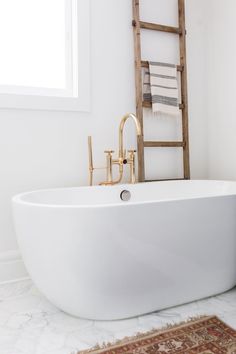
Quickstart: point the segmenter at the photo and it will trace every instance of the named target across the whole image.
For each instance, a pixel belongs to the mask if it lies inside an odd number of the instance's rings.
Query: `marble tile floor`
[[[125,337],[134,335],[138,332],[145,332],[154,328],[161,328],[167,324],[180,322],[189,318],[203,314],[214,314],[218,316],[229,325],[236,329],[236,288],[226,293],[210,298],[147,315],[127,320],[108,322],[86,320],[72,317],[64,313],[56,308],[36,289],[31,280],[26,280],[0,286],[0,354],[74,354],[80,350],[92,347],[98,343],[111,342]]]

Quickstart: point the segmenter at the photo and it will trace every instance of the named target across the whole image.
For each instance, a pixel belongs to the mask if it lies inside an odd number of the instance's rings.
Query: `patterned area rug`
[[[110,344],[101,348],[98,347],[90,350],[80,352],[77,354],[83,354],[87,353],[96,354],[157,354],[155,353],[165,354],[236,354],[236,331],[229,327],[215,316],[203,317],[197,320],[191,320],[186,323],[169,327],[168,329],[160,330],[154,330],[146,334],[142,334],[135,337],[125,339],[114,344]]]

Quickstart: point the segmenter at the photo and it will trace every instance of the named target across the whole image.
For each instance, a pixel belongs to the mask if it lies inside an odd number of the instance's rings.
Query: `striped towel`
[[[143,100],[145,101],[152,102],[151,88],[150,79],[150,75],[149,68],[145,68],[143,74],[144,74],[143,79]]]
[[[153,62],[149,62],[149,73],[146,69],[144,73],[143,92],[143,99],[152,102],[152,109],[154,113],[159,112],[164,113],[170,115],[178,115],[180,111],[179,110],[179,95],[177,77],[177,66],[172,64]]]

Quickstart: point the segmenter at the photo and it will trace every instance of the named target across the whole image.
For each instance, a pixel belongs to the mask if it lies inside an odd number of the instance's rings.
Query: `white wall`
[[[207,44],[206,48],[207,60],[207,74],[206,78],[207,90],[207,100],[209,127],[208,133],[209,155],[208,164],[209,168],[208,173],[210,179],[236,179],[236,141],[235,137],[236,133],[236,72],[235,68],[236,58],[236,44],[235,37],[236,29],[235,25],[236,21],[236,4],[235,0],[207,0],[207,7],[208,18],[207,23]]]
[[[2,110],[0,116],[0,260],[0,281],[25,275],[17,257],[17,245],[12,223],[10,199],[16,193],[39,188],[85,185],[87,181],[87,134],[94,136],[94,157],[97,165],[104,164],[103,149],[108,148],[117,148],[118,126],[121,117],[124,113],[135,110],[133,50],[133,37],[131,23],[132,15],[131,0],[91,0],[91,56],[92,104],[90,113]],[[202,20],[202,4],[206,0],[187,0],[188,60],[189,66],[190,137],[192,178],[206,178],[206,138],[203,91],[204,69],[202,54],[204,27]],[[177,41],[170,35],[147,32],[142,36],[147,44],[143,44],[143,59],[166,60],[173,62],[177,61]],[[147,161],[148,178],[181,175],[181,154],[174,151],[159,150],[155,152],[148,152]],[[143,19],[176,25],[177,17],[177,0],[142,0]],[[180,126],[176,127],[172,119],[155,118],[148,116],[146,120],[146,136],[171,139],[179,137]],[[127,147],[135,145],[135,136],[130,124],[126,135]],[[5,266],[10,267],[12,259],[15,263],[9,271],[4,273]],[[100,181],[104,177],[100,171],[96,181]]]
[[[208,170],[207,166],[208,162],[208,158],[207,154],[208,150],[208,127],[206,107],[206,30],[207,24],[205,12],[205,5],[207,0],[186,0],[186,17],[187,35],[188,73],[189,89],[188,93],[189,99],[189,125],[190,139],[191,177],[199,179],[208,179]]]

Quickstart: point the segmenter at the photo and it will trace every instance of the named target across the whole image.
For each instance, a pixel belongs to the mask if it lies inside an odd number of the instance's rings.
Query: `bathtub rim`
[[[42,192],[54,192],[62,190],[70,190],[83,188],[88,190],[101,188],[105,190],[109,188],[114,188],[118,189],[119,194],[120,190],[127,189],[134,185],[128,184],[120,184],[113,186],[85,186],[65,187],[61,187],[38,189],[20,193],[15,195],[11,199],[13,205],[18,204],[22,205],[42,208],[75,209],[91,209],[96,208],[119,207],[124,207],[141,205],[170,202],[182,201],[202,199],[225,197],[236,196],[236,181],[230,180],[231,181],[223,180],[195,180],[191,179],[193,180],[169,181],[143,182],[135,184],[136,185],[143,184],[152,184],[156,183],[175,184],[182,183],[182,184],[194,182],[220,183],[224,183],[235,186],[235,191],[224,192],[222,193],[216,192],[215,194],[205,195],[199,193],[199,196],[189,196],[166,198],[155,199],[142,201],[114,202],[113,203],[109,202],[103,204],[99,203],[89,204],[65,204],[61,203],[59,204],[51,203],[35,202],[24,200],[22,199],[25,197],[32,194],[36,194]]]

